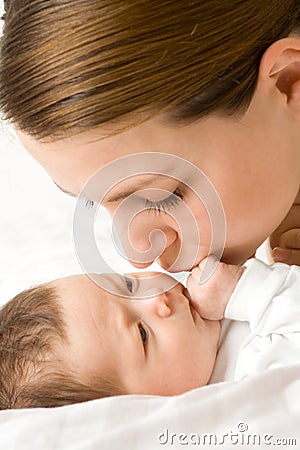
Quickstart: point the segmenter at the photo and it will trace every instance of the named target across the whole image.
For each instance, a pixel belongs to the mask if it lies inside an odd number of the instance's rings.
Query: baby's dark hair
[[[47,283],[24,291],[17,295],[0,309],[0,409],[30,408],[39,407],[56,407],[119,394],[123,393],[120,387],[111,380],[106,380],[100,377],[91,379],[89,386],[81,381],[62,358],[57,350],[60,345],[68,342],[62,307],[59,303],[59,299],[56,288]]]

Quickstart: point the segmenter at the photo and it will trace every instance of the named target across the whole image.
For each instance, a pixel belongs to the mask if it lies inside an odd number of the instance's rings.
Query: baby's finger
[[[199,286],[199,278],[201,275],[201,269],[198,267],[192,271],[187,280],[187,289],[189,296],[190,301],[193,306],[203,318],[218,320],[215,313],[215,304],[213,301],[213,296],[214,292],[209,285],[211,283],[201,284]]]
[[[201,289],[199,289],[199,279],[201,274],[201,270],[197,267],[192,270],[187,280],[187,289],[193,301],[199,298],[200,296]]]
[[[198,282],[199,284],[203,284],[207,282],[212,276],[216,270],[220,262],[218,258],[217,258],[213,255],[209,255],[209,256],[202,260],[199,265],[200,273],[200,277],[199,275]]]
[[[203,284],[210,279],[216,268],[219,263],[219,260],[215,257],[211,255],[202,260],[199,264],[199,265],[192,269],[191,273],[189,277],[190,281],[192,279],[194,283],[198,286],[202,284]]]

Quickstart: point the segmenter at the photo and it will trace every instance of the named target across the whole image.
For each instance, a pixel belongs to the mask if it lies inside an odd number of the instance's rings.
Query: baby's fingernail
[[[212,255],[208,255],[207,257],[202,260],[199,264],[199,268],[202,270],[209,265],[210,267],[213,266],[219,262],[219,260],[216,256]]]
[[[277,247],[273,249],[272,254],[273,260],[276,262],[280,262],[285,263],[289,261],[290,255],[290,250],[286,249],[282,249],[282,248]]]
[[[199,268],[201,269],[201,273],[199,278],[198,281],[199,284],[204,284],[211,277],[215,270],[217,265],[219,264],[219,259],[213,255],[209,255],[208,257],[201,261],[200,265],[199,263]]]

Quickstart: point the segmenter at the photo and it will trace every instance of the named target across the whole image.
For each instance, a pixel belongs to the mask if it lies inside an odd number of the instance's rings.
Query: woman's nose
[[[116,240],[121,245],[119,250],[122,255],[136,267],[142,268],[147,267],[160,257],[172,244],[178,240],[178,235],[177,224],[170,216],[163,214],[159,215],[152,211],[145,211],[145,208],[137,212],[134,201],[132,206],[128,201],[124,207],[118,209],[116,213],[112,216],[113,220],[114,228],[117,233]]]
[[[173,228],[159,223],[159,221],[147,220],[145,216],[144,219],[133,221],[129,229],[129,240],[131,247],[127,252],[125,248],[129,261],[136,267],[143,268],[149,266],[156,260],[163,255],[164,252],[175,242],[178,237],[177,231]]]

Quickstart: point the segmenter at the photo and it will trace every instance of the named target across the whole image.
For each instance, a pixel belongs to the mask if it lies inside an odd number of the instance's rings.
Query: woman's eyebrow
[[[68,195],[74,198],[78,198],[76,197],[78,196],[66,190],[61,187],[53,180],[52,180],[55,185],[59,188],[59,190]]]
[[[121,192],[111,196],[108,196],[108,198],[105,198],[105,203],[111,203],[116,202],[120,200],[122,200],[128,197],[136,192],[138,189],[137,185],[135,188],[130,189],[127,191]]]
[[[151,174],[148,174],[148,178],[135,183],[131,186],[127,187],[124,191],[121,191],[111,195],[109,194],[105,197],[104,202],[105,203],[110,203],[125,199],[125,198],[144,188],[149,187],[149,183],[150,184],[154,182],[158,179],[162,177],[162,174],[153,174],[151,177]]]

